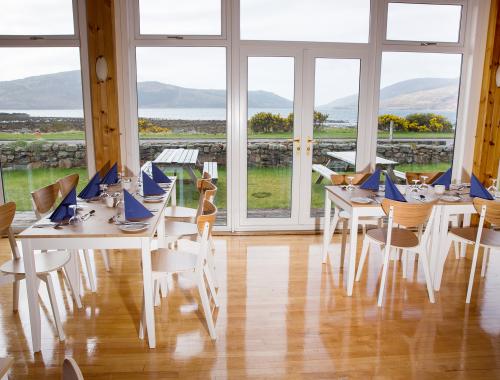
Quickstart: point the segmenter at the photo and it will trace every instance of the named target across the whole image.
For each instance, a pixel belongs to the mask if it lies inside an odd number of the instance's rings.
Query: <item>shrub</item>
[[[329,116],[328,114],[322,113],[318,111],[314,111],[313,122],[313,127],[314,131],[320,131],[324,129],[324,124],[328,118]]]
[[[138,125],[139,133],[150,133],[154,134],[159,133],[157,134],[164,133],[170,133],[170,129],[168,128],[159,126],[147,119],[140,118],[138,121]]]
[[[251,117],[248,123],[248,127],[255,133],[264,133],[283,132],[287,132],[291,130],[290,125],[290,116],[284,119],[281,115],[277,115],[267,112],[259,112]],[[293,114],[292,116],[292,126],[293,124]]]
[[[453,125],[446,117],[432,113],[414,113],[406,116],[406,120],[410,123],[415,123],[431,132],[449,132],[453,131]]]
[[[378,129],[384,131],[390,131],[390,126],[391,120],[394,124],[393,129],[395,131],[405,131],[409,130],[409,123],[405,118],[390,114],[383,114],[378,117]]]

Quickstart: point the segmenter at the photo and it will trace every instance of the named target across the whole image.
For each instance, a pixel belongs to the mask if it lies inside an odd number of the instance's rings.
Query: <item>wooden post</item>
[[[91,100],[96,169],[99,170],[107,161],[120,163],[120,137],[118,121],[118,105],[116,75],[116,61],[114,27],[114,0],[86,0],[87,14],[88,48],[91,89]],[[103,81],[98,80],[96,72],[96,62],[99,57],[104,57],[107,64],[107,78]]]

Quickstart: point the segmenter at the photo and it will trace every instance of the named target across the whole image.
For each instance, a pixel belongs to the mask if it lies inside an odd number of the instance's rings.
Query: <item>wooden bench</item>
[[[218,173],[217,162],[204,162],[203,167],[203,172],[207,172],[211,177],[213,182],[216,183],[218,179]]]
[[[316,185],[321,183],[323,178],[328,178],[326,179],[330,180],[331,176],[337,174],[337,173],[325,166],[320,164],[313,164],[312,166],[312,170],[320,174],[319,178],[315,181]]]

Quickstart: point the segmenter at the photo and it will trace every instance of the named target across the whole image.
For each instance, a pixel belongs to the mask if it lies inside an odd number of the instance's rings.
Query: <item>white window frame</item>
[[[79,47],[82,92],[84,127],[87,168],[89,175],[93,175],[96,171],[95,164],[95,154],[92,127],[91,97],[90,90],[90,78],[88,56],[88,52],[86,10],[85,0],[73,0],[73,14],[75,35],[70,35],[18,36],[0,35],[0,48],[13,47],[25,48],[48,47]],[[0,202],[5,203],[3,188],[3,183],[0,183],[1,187],[0,192]],[[0,169],[0,181],[2,180]]]
[[[221,4],[221,35],[203,35],[169,34],[140,34],[140,11],[139,4],[140,0],[134,0],[133,9],[134,7],[133,15],[134,35],[136,40],[145,40],[150,41],[155,39],[160,40],[176,41],[183,40],[227,40],[227,14],[228,0],[220,0]]]
[[[137,173],[139,168],[139,141],[137,127],[137,100],[136,87],[135,48],[141,46],[223,46],[227,48],[227,76],[228,80],[227,129],[227,226],[218,229],[235,231],[276,230],[282,229],[295,230],[317,228],[317,224],[276,226],[254,226],[241,224],[242,214],[247,208],[242,206],[241,194],[243,194],[241,172],[246,152],[239,149],[246,135],[245,124],[242,120],[242,102],[246,97],[241,86],[241,49],[267,51],[275,49],[300,49],[323,50],[334,55],[340,52],[347,55],[367,57],[361,73],[365,83],[361,83],[359,105],[364,104],[364,112],[359,112],[356,163],[356,170],[373,169],[376,157],[382,51],[398,52],[447,53],[463,54],[453,161],[453,179],[460,179],[463,167],[469,174],[472,169],[473,150],[466,149],[467,141],[473,141],[478,112],[487,28],[490,0],[371,0],[369,35],[368,43],[266,41],[240,40],[240,13],[239,0],[223,0],[223,36],[184,36],[177,38],[155,35],[138,35],[138,5],[137,0],[123,0],[115,4],[117,10],[116,29],[117,40],[120,125],[122,136],[122,160]],[[386,41],[388,2],[463,5],[459,43],[423,44],[419,41]],[[313,97],[312,86],[304,86],[303,101],[309,96]]]
[[[381,14],[382,18],[381,22],[383,37],[383,44],[386,45],[424,46],[445,47],[463,47],[467,28],[467,16],[468,0],[441,0],[437,1],[433,0],[384,0],[384,5]],[[388,8],[390,3],[407,4],[436,5],[447,5],[462,6],[459,29],[458,42],[449,42],[427,41],[423,40],[419,41],[405,40],[392,40],[387,39]]]

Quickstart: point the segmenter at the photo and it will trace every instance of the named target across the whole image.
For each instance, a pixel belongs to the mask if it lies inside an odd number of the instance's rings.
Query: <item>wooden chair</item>
[[[481,277],[485,277],[487,263],[489,255],[492,250],[496,250],[500,248],[500,231],[485,228],[485,222],[495,225],[500,225],[500,202],[493,200],[487,200],[480,198],[473,198],[473,204],[480,217],[478,227],[452,228],[448,234],[446,254],[448,252],[452,242],[457,241],[463,244],[473,244],[474,248],[466,298],[466,303],[470,303],[477,261],[480,247],[483,247],[483,257],[482,262]],[[443,264],[446,259],[444,255]]]
[[[347,241],[347,237],[349,222],[351,215],[347,210],[340,210],[337,217],[334,215],[331,222],[332,229],[331,233],[333,238],[334,233],[337,228],[338,223],[342,223],[341,257],[344,258]],[[347,177],[354,177],[352,183],[354,185],[360,185],[372,174],[366,171],[366,173],[344,174],[337,174],[331,175],[330,179],[332,185],[347,185],[349,182]],[[367,226],[370,225],[380,225],[380,218],[368,217],[359,218],[358,224],[361,225],[363,236],[365,235]],[[327,252],[325,251],[322,262],[326,264],[327,258]],[[341,260],[341,267],[343,263]]]
[[[75,173],[56,180],[60,187],[60,193],[62,198],[63,198],[74,188],[78,185],[79,179],[79,175]]]
[[[60,191],[60,185],[57,181],[56,183],[38,189],[31,192],[32,202],[33,209],[38,220],[42,218],[46,215],[53,210],[59,195]]]
[[[216,219],[217,209],[209,200],[205,201],[203,214],[198,216],[197,223],[199,237],[197,241],[193,241],[184,239],[179,240],[179,244],[177,249],[162,248],[152,251],[152,272],[154,287],[154,291],[153,295],[156,297],[160,283],[165,276],[176,273],[193,273],[196,278],[197,285],[210,335],[212,339],[216,340],[216,334],[211,309],[210,303],[206,289],[205,277],[213,300],[216,307],[219,305],[208,261],[209,241],[209,237]],[[140,336],[142,339],[144,334],[143,327],[145,315],[143,301],[143,308],[140,329]]]
[[[405,172],[406,181],[408,185],[412,185],[414,180],[417,180],[422,181],[422,177],[427,177],[426,183],[429,184],[433,183],[436,179],[440,177],[444,172]]]
[[[69,252],[61,251],[49,251],[49,252],[35,254],[35,266],[37,270],[37,277],[46,284],[47,289],[56,326],[60,340],[63,341],[65,338],[61,322],[57,300],[55,296],[51,273],[63,268],[70,261],[70,256]],[[14,310],[17,310],[18,302],[19,282],[25,278],[24,262],[20,254],[11,229],[11,224],[15,215],[16,205],[12,202],[0,206],[0,232],[7,233],[12,253],[13,259],[5,262],[0,267],[0,272],[14,277],[15,284],[14,287]],[[66,276],[67,283],[69,284],[73,297],[80,304],[79,294],[75,293],[70,279]]]
[[[384,259],[378,301],[378,307],[382,306],[385,285],[386,283],[389,260],[392,248],[403,250],[406,254],[413,251],[419,255],[419,263],[421,263],[424,271],[430,303],[434,303],[434,295],[431,281],[429,265],[426,250],[433,224],[435,211],[434,206],[435,202],[431,202],[423,204],[407,203],[384,199],[382,202],[382,207],[384,211],[388,216],[388,223],[387,227],[374,229],[367,231],[363,243],[361,256],[356,277],[356,281],[360,280],[364,264],[371,244],[377,244],[380,248],[385,247],[384,251]],[[417,227],[427,224],[424,232],[421,237],[409,230],[405,228]],[[395,224],[407,227],[403,228],[394,228]]]
[[[64,360],[62,367],[62,374],[61,379],[64,380],[84,380],[83,374],[82,373],[76,361],[72,358],[66,357]]]
[[[208,173],[204,172],[201,178],[197,180],[197,189],[200,195],[197,208],[192,208],[180,206],[171,206],[166,208],[165,213],[166,218],[185,220],[189,221],[194,222],[199,213],[200,206],[205,198],[205,190],[212,190],[211,186],[207,188],[208,184],[212,184],[210,175]]]

